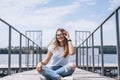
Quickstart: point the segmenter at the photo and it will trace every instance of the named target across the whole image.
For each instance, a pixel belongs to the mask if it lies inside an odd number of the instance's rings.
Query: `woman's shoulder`
[[[52,44],[48,46],[48,49],[52,49],[56,46],[53,44]]]
[[[52,44],[47,47],[56,47],[54,46],[56,45]]]
[[[53,53],[54,51],[54,45],[49,45],[48,48],[49,51]]]

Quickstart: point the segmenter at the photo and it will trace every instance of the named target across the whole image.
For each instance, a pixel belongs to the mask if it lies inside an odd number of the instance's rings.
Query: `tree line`
[[[116,54],[117,52],[116,50],[116,46],[110,45],[105,45],[107,46],[103,46],[103,53],[106,54]],[[94,46],[94,50],[96,47],[99,51],[99,54],[101,54],[101,49],[100,48],[102,47],[98,46]],[[80,47],[82,48],[86,48],[87,47]],[[92,48],[93,47],[89,47],[87,48]]]
[[[19,47],[15,47],[13,48],[12,46],[11,53],[12,54],[19,54],[20,52],[20,51]],[[7,48],[0,48],[0,54],[8,54],[9,53],[9,49]],[[34,47],[30,46],[30,53],[38,53],[39,49],[37,48],[33,50],[33,48]],[[21,51],[23,55],[24,54],[27,54],[28,52],[28,48],[26,47],[22,47]]]
[[[116,54],[116,46],[103,46],[103,53],[106,54]],[[18,48],[14,47],[16,48],[11,49],[11,54],[19,54],[20,53],[20,49],[17,47]],[[8,54],[9,50],[8,52],[8,48],[0,48],[0,54]],[[27,54],[28,52],[28,51],[26,47],[23,47],[22,50],[22,54]],[[33,53],[37,53],[38,49],[34,49],[34,51],[33,50],[33,47],[30,47],[30,51],[32,51],[33,51],[33,52]],[[43,47],[45,48],[42,48],[42,53],[46,54],[47,52],[47,48]],[[98,48],[99,49],[99,53],[101,53],[100,48],[100,46],[94,46],[94,48]],[[82,46],[81,48],[83,48]],[[84,48],[85,48],[85,47],[84,46]],[[90,48],[91,48],[91,47],[90,46]]]

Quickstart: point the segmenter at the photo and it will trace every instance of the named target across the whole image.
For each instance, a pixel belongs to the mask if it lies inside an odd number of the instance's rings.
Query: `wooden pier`
[[[74,80],[115,80],[115,79],[103,76],[99,75],[101,74],[94,73],[80,69],[76,68],[76,69],[73,75],[72,75],[74,78]],[[32,70],[19,73],[14,74],[1,78],[0,79],[1,80],[40,80],[40,76],[38,75],[40,75],[36,70],[36,69]]]
[[[10,73],[13,74],[20,72],[31,70],[35,69],[37,67],[34,66],[33,68],[32,66],[26,67],[28,66],[22,66],[20,69],[20,67],[16,65],[12,65]],[[4,76],[8,75],[8,67],[5,65],[0,65],[0,76]]]
[[[90,33],[87,38],[83,39],[81,38],[85,38],[83,32],[87,32],[86,31],[75,31],[75,52],[76,60],[74,61],[79,68],[77,68],[72,76],[74,77],[74,80],[120,80],[120,40],[120,29],[119,22],[120,16],[119,18],[120,10],[120,6],[110,14],[92,33]],[[7,37],[6,40],[8,44],[6,48],[7,50],[8,58],[7,67],[3,66],[2,67],[0,63],[0,74],[4,74],[9,76],[1,77],[0,80],[40,80],[40,74],[36,71],[35,67],[37,63],[41,61],[42,59],[42,32],[41,30],[40,39],[41,37],[40,43],[41,45],[37,44],[28,37],[15,28],[7,22],[0,18],[0,22],[1,22],[7,26],[8,26],[8,29],[6,29],[7,33],[9,33],[6,37]],[[112,44],[106,45],[105,40],[104,38],[108,36],[104,35],[106,30],[104,28],[105,23],[109,21],[112,18],[116,19],[114,20],[115,26],[112,27],[117,31],[114,32],[116,37],[112,38],[112,40],[116,41],[116,44]],[[115,65],[107,65],[106,67],[104,57],[106,50],[105,52],[105,48],[110,46],[113,45],[114,45],[116,53],[117,53],[117,64]],[[11,57],[14,51],[18,51],[20,52],[16,52],[19,54],[17,59],[19,60],[18,64],[19,64],[16,68],[15,64],[14,67],[11,63],[13,58]],[[95,53],[96,52],[95,48],[99,48],[98,49],[97,53],[101,56],[98,56],[98,60],[100,59],[102,61],[98,61],[98,65],[101,64],[99,65],[101,66],[96,66],[96,62]],[[21,57],[25,54],[26,54],[26,61],[25,65],[27,66],[22,66],[22,61],[25,60]],[[105,77],[109,75],[106,74],[110,74],[111,76],[111,73],[116,73],[112,76],[118,77],[118,79],[111,78],[109,77]],[[13,41],[19,41],[17,44],[13,46]],[[92,73],[95,72],[97,72],[99,70],[100,73],[104,75],[105,74],[106,76],[104,76],[101,75],[97,73]],[[83,35],[83,37],[78,37],[82,35],[78,32],[82,32]],[[98,44],[94,41],[97,40],[101,43]],[[13,31],[18,34],[17,35],[11,34],[14,32]],[[23,46],[26,41],[27,45]],[[29,53],[33,55],[30,57]],[[109,61],[109,58],[105,59],[107,60],[108,59]],[[18,38],[16,38],[16,36],[18,36]],[[13,40],[14,36],[15,38],[14,40]],[[81,43],[80,41],[81,39],[82,41]],[[92,72],[88,72],[90,71],[94,71]],[[91,56],[91,58],[88,57]],[[110,36],[112,35],[107,35]],[[91,65],[92,62],[92,67]],[[10,74],[12,75],[7,75]],[[88,32],[89,34],[89,30]],[[98,33],[99,31],[99,35]],[[3,32],[2,34],[4,34]],[[24,40],[25,38],[25,42]],[[79,40],[79,44],[78,43]],[[35,56],[36,54],[36,58]],[[87,69],[88,71],[86,71]],[[4,63],[4,60],[3,61]],[[35,63],[36,61],[36,64]],[[18,72],[20,73],[17,73]]]

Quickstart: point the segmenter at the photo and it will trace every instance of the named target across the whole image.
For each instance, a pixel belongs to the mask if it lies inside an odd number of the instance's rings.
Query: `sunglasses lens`
[[[59,37],[61,37],[65,36],[62,34],[57,34],[57,37],[61,36]]]

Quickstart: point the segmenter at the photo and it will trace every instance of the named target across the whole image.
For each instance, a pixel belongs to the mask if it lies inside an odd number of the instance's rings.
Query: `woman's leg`
[[[43,67],[43,69],[41,73],[42,75],[50,79],[55,80],[60,80],[60,75],[50,68],[48,67]]]
[[[60,76],[64,77],[67,76],[72,75],[73,71],[74,73],[75,67],[76,67],[74,63],[70,63],[56,70],[56,74],[57,72]]]

